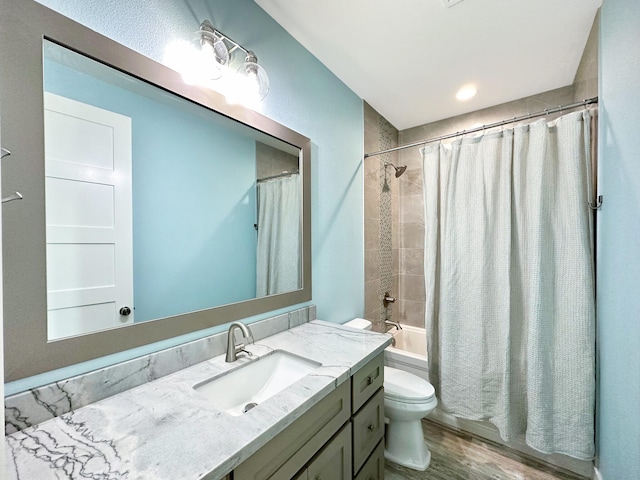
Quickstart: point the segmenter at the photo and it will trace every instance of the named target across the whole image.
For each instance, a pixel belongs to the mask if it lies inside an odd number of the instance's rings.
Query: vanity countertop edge
[[[225,476],[383,351],[391,342],[391,336],[317,320],[309,322],[255,342],[247,348],[254,356],[239,355],[237,362],[226,363],[221,355],[5,437],[8,478],[57,479],[63,473],[68,478],[90,478],[97,474],[106,479],[195,479]],[[241,416],[232,416],[215,408],[209,401],[193,389],[195,385],[253,361],[276,350],[281,350],[319,362],[322,366]]]

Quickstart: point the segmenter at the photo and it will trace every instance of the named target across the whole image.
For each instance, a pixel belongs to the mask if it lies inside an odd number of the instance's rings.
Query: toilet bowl
[[[437,400],[434,387],[427,381],[413,374],[397,369],[384,366],[384,407],[385,415],[389,420],[386,430],[385,458],[393,462],[409,468],[422,471],[426,470],[430,463],[431,456],[424,439],[421,419],[429,415],[437,405]]]
[[[387,420],[385,448],[385,458],[400,465],[413,469],[422,471],[426,470],[430,463],[431,455],[424,440],[421,419],[427,416],[437,405],[437,400],[434,387],[427,381],[413,374],[398,369],[384,366],[384,410]],[[344,324],[351,327],[370,330],[372,323],[363,319],[355,319]]]

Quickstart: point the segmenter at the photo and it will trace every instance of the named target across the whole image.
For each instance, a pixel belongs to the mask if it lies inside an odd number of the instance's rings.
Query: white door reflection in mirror
[[[131,118],[56,95],[45,93],[45,147],[47,266],[48,339],[53,340],[133,323],[133,284],[131,158]],[[124,307],[131,309],[129,314],[121,315],[120,310]]]

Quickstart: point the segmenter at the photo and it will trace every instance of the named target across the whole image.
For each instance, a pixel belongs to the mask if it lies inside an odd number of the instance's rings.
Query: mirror
[[[12,380],[170,337],[311,300],[309,140],[249,109],[229,104],[216,92],[185,84],[178,74],[32,1],[20,9],[2,0],[2,66],[0,93],[3,144],[12,150],[12,163],[3,163],[3,188],[20,190],[26,198],[3,209],[6,377]],[[274,237],[286,238],[286,244],[274,245]],[[286,203],[274,205],[274,198],[287,198]],[[29,363],[21,361],[29,351]]]
[[[301,288],[299,149],[116,70],[45,39],[44,44],[45,167],[48,316],[48,340],[52,340],[191,312]]]

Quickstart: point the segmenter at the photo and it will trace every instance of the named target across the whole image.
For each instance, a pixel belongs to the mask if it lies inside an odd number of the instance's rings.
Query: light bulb
[[[198,36],[195,41],[200,50],[201,60],[200,58],[202,76],[205,81],[216,80],[222,76],[229,61],[229,54],[227,46],[221,38],[219,38],[209,21],[205,20],[201,25],[200,30],[197,32]]]
[[[248,89],[249,87],[252,91],[252,92],[259,96],[260,88],[260,81],[258,75],[254,72],[252,71],[247,74]]]
[[[245,59],[245,62],[238,68],[237,72],[244,80],[246,92],[243,94],[247,96],[246,100],[252,103],[261,101],[265,98],[269,91],[269,79],[265,69],[258,64],[256,56],[251,52],[249,52]]]

